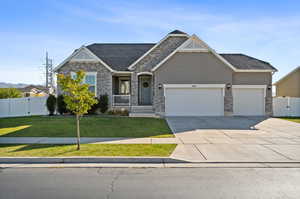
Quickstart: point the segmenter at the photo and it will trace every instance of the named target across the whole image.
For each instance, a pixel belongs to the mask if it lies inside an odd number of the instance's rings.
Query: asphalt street
[[[207,198],[212,199],[216,198],[229,199],[236,198],[240,199],[269,198],[300,198],[300,168],[9,168],[0,170],[0,199],[53,199],[68,198],[73,199],[108,198],[137,199],[146,198],[163,198],[167,199],[182,198]]]

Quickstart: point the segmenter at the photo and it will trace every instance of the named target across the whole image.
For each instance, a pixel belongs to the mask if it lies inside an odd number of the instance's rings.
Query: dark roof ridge
[[[157,43],[93,43],[86,46],[95,45],[154,45]]]
[[[259,61],[262,62],[269,64],[271,64],[269,62],[265,61],[262,60],[248,55],[247,54],[239,53],[220,53],[220,55],[240,55],[248,57]]]

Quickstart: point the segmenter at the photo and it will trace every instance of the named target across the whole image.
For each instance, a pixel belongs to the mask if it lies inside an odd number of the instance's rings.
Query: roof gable
[[[299,69],[300,71],[300,66],[299,66],[293,70],[283,77],[273,84],[275,85],[279,84],[281,82],[291,75],[298,71]]]

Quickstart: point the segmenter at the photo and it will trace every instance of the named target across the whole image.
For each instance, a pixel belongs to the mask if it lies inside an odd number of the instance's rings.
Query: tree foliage
[[[0,88],[0,99],[11,98],[18,98],[22,97],[22,95],[21,91],[16,88]]]
[[[58,83],[63,91],[64,100],[67,106],[68,111],[69,110],[76,115],[77,135],[77,150],[80,150],[80,131],[79,120],[81,115],[88,113],[88,109],[89,111],[93,105],[97,103],[97,101],[94,97],[94,94],[88,90],[88,86],[87,84],[83,84],[83,80],[85,75],[85,71],[79,70],[81,71],[76,72],[76,78],[72,79],[70,75],[59,74],[58,77]]]
[[[94,93],[90,92],[88,89],[88,84],[83,84],[82,82],[84,78],[85,74],[85,72],[81,70],[76,73],[76,79],[72,79],[70,75],[59,74],[58,77],[58,82],[60,86],[64,93],[64,101],[65,101],[67,105],[67,109],[74,113],[76,115],[82,116],[84,114],[88,113],[88,111],[91,107],[92,106],[98,102],[94,98]]]

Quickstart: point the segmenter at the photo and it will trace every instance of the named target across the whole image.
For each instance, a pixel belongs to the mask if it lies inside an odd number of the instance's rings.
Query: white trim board
[[[74,52],[61,63],[56,67],[54,68],[54,72],[55,72],[60,68],[66,63],[69,61],[80,52],[80,51],[84,49],[85,50],[94,58],[107,68],[110,72],[116,72],[102,60],[92,52],[86,47],[85,46],[81,46],[76,52]]]
[[[197,36],[194,34],[191,36],[190,36],[188,40],[187,40],[176,49],[164,59],[154,67],[153,67],[151,71],[154,72],[156,70],[164,63],[170,58],[177,52],[180,50],[181,50],[188,44],[192,41],[195,40],[201,43],[205,48],[201,48],[201,50],[205,50],[204,49],[210,52],[218,58],[229,67],[234,71],[237,69],[222,57],[218,54],[203,41]],[[199,48],[198,50],[200,50]]]
[[[197,35],[193,34],[194,35],[190,36],[188,40],[187,40],[171,53],[164,59],[154,67],[150,70],[153,72],[159,68],[162,65],[169,59],[177,52],[186,52],[184,53],[193,52],[209,52],[213,54],[215,56],[222,62],[230,68],[235,72],[276,72],[273,70],[258,70],[252,69],[254,70],[248,70],[238,69],[231,64],[224,58],[220,55],[213,49],[206,44],[203,40],[200,39]],[[204,46],[204,48],[186,49],[184,47],[189,44],[192,40],[196,41],[200,43]]]
[[[164,95],[165,97],[166,89],[175,88],[173,89],[180,88],[190,88],[194,89],[205,88],[213,88],[220,89],[220,88],[222,89],[223,97],[225,96],[225,90],[226,84],[163,84],[164,90]]]
[[[190,37],[189,36],[188,34],[169,34],[167,35],[157,43],[144,54],[131,64],[128,68],[129,70],[133,69],[134,66],[145,57],[151,52],[164,41],[168,38],[174,36]]]
[[[266,97],[267,85],[232,85],[232,89],[263,89],[264,91],[264,97]]]
[[[136,76],[145,75],[151,75],[152,77],[153,73],[149,72],[140,72],[136,74],[138,75]]]
[[[164,88],[225,88],[226,84],[163,84]]]

